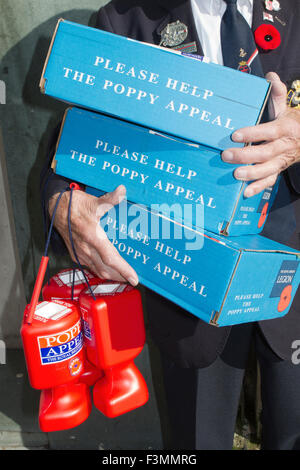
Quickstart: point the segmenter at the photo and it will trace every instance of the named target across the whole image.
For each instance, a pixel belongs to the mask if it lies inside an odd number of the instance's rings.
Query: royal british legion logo
[[[57,333],[53,335],[41,336],[37,338],[40,352],[41,361],[43,365],[52,363],[61,362],[69,359],[76,355],[83,347],[83,338],[81,328],[81,324],[79,320],[77,323],[68,329],[62,332]]]

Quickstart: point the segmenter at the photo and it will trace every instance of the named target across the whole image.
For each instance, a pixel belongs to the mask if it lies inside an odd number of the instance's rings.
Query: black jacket
[[[209,365],[222,352],[230,331],[230,327],[216,328],[205,323],[169,301],[147,290],[147,309],[152,336],[163,352],[170,356],[176,363],[184,367],[203,367]],[[196,42],[197,54],[204,55],[199,41],[192,13],[190,2],[186,0],[113,0],[98,11],[96,26],[101,29],[149,43],[159,44],[161,39],[160,33],[167,24],[179,20],[188,26],[188,35],[184,43]],[[275,71],[289,88],[295,79],[300,79],[300,50],[298,46],[300,38],[300,3],[293,0],[286,0],[280,4],[282,9],[273,16],[278,16],[275,26],[281,32],[282,44],[275,50],[260,56],[264,72]],[[295,164],[285,173],[272,212],[269,216],[264,231],[263,235],[296,248],[300,248],[299,234],[300,230],[300,164]],[[299,289],[290,311],[284,318],[260,322],[260,327],[265,337],[278,356],[285,359],[290,358],[292,352],[291,345],[295,339],[300,339],[300,293]],[[56,177],[50,179],[44,194],[45,204],[51,195],[60,190],[65,184],[64,179]],[[253,31],[263,22],[264,1],[254,0],[253,21]],[[55,140],[55,134],[49,152],[51,157]],[[48,169],[48,175],[52,172]]]

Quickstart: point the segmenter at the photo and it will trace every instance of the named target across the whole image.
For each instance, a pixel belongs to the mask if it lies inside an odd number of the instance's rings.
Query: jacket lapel
[[[253,23],[252,27],[253,31],[262,24],[265,23],[273,24],[280,33],[282,39],[282,43],[278,50],[271,51],[268,53],[260,52],[260,59],[265,72],[281,70],[282,65],[281,65],[283,58],[285,49],[284,45],[293,42],[289,36],[290,32],[288,24],[292,14],[293,8],[290,2],[284,1],[281,2],[281,10],[277,12],[270,12],[266,10],[264,1],[260,0],[254,0]],[[287,172],[291,186],[298,195],[300,194],[300,163],[296,163],[287,169]],[[264,21],[263,16],[264,10],[273,15],[274,22]]]
[[[264,1],[262,0],[254,0],[253,5],[253,12],[252,29],[253,33],[257,27],[263,23],[263,12],[266,11],[264,7]]]
[[[154,34],[156,44],[160,44],[162,30],[169,24],[178,20],[183,23],[188,27],[188,35],[183,44],[196,42],[197,52],[198,55],[203,55],[203,50],[199,40],[190,2],[189,0],[158,0],[159,5],[166,10],[166,16],[156,29]],[[278,29],[283,39],[288,35],[287,17],[289,16],[287,10],[291,11],[291,7],[289,6],[285,9],[285,2],[281,1],[281,10],[278,12],[270,12],[265,9],[265,0],[254,0],[253,12],[252,31],[254,32],[257,27],[264,23],[268,24],[269,21],[263,19],[263,13],[266,12],[272,14],[274,21],[272,24]],[[270,63],[273,67],[273,71],[280,67],[280,47],[279,50],[266,53],[262,52],[260,54],[260,59],[265,72],[270,70]]]
[[[282,36],[286,33],[286,18],[291,14],[292,8],[288,5],[286,1],[281,1],[281,9],[278,11],[270,11],[266,9],[264,0],[254,0],[253,7],[253,18],[252,27],[253,33],[256,28],[262,24],[272,24],[279,31]],[[271,14],[273,18],[273,23],[272,21],[264,20],[264,15],[263,17],[264,12]]]
[[[177,21],[178,20],[182,23],[188,27],[188,33],[187,37],[182,44],[183,45],[192,43],[196,43],[197,51],[193,52],[198,55],[203,55],[203,50],[199,40],[194,19],[191,6],[191,2],[188,0],[160,0],[159,2],[162,7],[166,10],[166,16],[157,28],[155,32],[156,38],[156,43],[160,44],[162,30],[169,24]]]
[[[282,40],[282,45],[277,49],[272,51],[266,52],[261,51],[259,56],[265,73],[272,70],[273,71],[280,69],[282,52],[284,43],[287,38],[288,34],[288,29],[287,22],[286,18],[290,15],[291,11],[291,7],[286,5],[287,2],[281,1],[281,10],[277,12],[275,11],[268,11],[265,7],[265,0],[254,0],[252,29],[253,33],[261,24],[270,24],[274,26],[279,32],[281,36]],[[264,20],[263,16],[264,12],[271,14],[273,18],[273,23],[272,21]]]

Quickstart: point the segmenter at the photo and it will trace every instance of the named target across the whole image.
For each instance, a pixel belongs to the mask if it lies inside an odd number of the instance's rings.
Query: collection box
[[[222,326],[265,320],[283,316],[288,312],[299,284],[299,262],[300,252],[258,235],[235,237],[228,238],[205,231],[188,228],[162,215],[156,214],[144,207],[123,201],[120,205],[113,208],[102,218],[100,222],[108,237],[124,259],[135,269],[142,284],[179,305],[192,314],[213,325]],[[100,192],[92,188],[87,188],[88,193],[100,196]]]
[[[85,108],[116,116],[121,119],[137,123],[142,126],[176,136],[221,150],[230,147],[244,145],[232,142],[231,135],[238,128],[258,124],[270,91],[270,83],[264,79],[229,68],[211,63],[206,63],[193,57],[182,55],[169,49],[154,46],[93,28],[60,19],[55,30],[40,81],[40,87],[42,92],[57,99]]]
[[[127,200],[148,206],[151,210],[170,216],[188,226],[193,226],[228,235],[256,234],[261,231],[274,198],[278,184],[251,198],[245,198],[243,194],[247,184],[235,179],[233,173],[237,166],[223,162],[218,150],[173,137],[104,115],[76,108],[69,108],[65,114],[56,151],[52,164],[53,170],[58,174],[103,191],[111,191],[121,184],[127,188]]]

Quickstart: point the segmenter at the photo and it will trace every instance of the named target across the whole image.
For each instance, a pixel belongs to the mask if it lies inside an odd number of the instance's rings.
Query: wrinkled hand
[[[124,186],[119,186],[116,190],[98,198],[87,194],[85,192],[78,190],[73,191],[71,213],[71,224],[72,236],[76,252],[79,260],[82,265],[86,266],[95,274],[101,278],[119,281],[128,281],[134,286],[138,284],[138,276],[131,266],[121,257],[117,250],[108,239],[104,231],[99,223],[100,218],[114,206],[120,203],[124,198],[126,194],[126,190]],[[73,260],[76,261],[69,238],[68,217],[68,211],[70,192],[65,192],[61,199],[56,212],[54,224],[64,241]],[[49,214],[52,216],[58,193],[49,200]]]
[[[266,79],[270,80],[272,84],[271,97],[273,102],[275,119],[270,122],[240,129],[234,132],[232,136],[233,141],[247,143],[259,143],[258,145],[243,147],[245,148],[233,148],[227,149],[223,152],[222,157],[223,161],[230,163],[252,165],[237,168],[234,172],[234,176],[241,181],[254,181],[247,186],[244,193],[245,197],[250,197],[262,191],[266,188],[274,185],[279,174],[291,165],[300,161],[300,109],[293,108],[289,108],[286,103],[286,97],[287,91],[285,86],[276,73],[271,72],[266,75]]]

